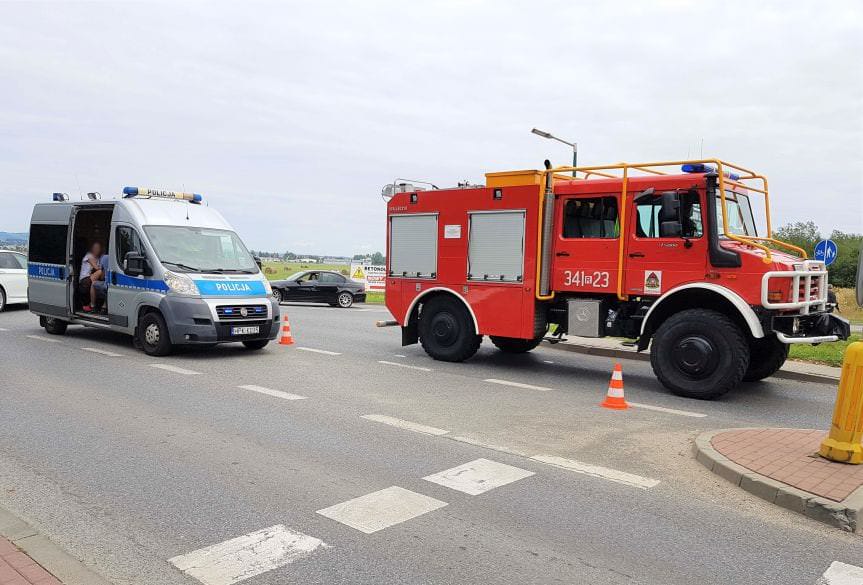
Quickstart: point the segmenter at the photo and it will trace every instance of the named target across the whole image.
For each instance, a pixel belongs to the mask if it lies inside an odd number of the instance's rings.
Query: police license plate
[[[231,335],[237,336],[240,335],[248,335],[257,334],[261,331],[259,326],[246,326],[244,327],[231,327]]]

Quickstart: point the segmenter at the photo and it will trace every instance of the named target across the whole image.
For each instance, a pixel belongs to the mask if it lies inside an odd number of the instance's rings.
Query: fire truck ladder
[[[549,287],[550,274],[547,260],[549,243],[544,246],[545,237],[546,219],[550,212],[546,207],[548,199],[553,193],[553,185],[556,180],[588,180],[592,177],[621,179],[620,231],[617,272],[617,297],[625,301],[629,296],[623,293],[623,263],[625,240],[623,236],[626,224],[628,178],[633,171],[644,174],[663,175],[669,174],[667,167],[680,167],[684,165],[705,165],[717,173],[721,203],[723,235],[727,238],[764,251],[763,263],[772,263],[772,251],[768,244],[791,250],[806,259],[808,254],[803,249],[773,237],[770,214],[770,208],[767,178],[741,166],[716,159],[693,160],[640,163],[621,163],[593,166],[564,166],[549,168],[542,171],[543,179],[540,183],[539,192],[538,236],[536,277],[538,285],[535,296],[537,300],[552,300],[556,294]],[[746,236],[730,233],[725,190],[728,186],[761,193],[764,197],[766,226],[767,232],[766,237]],[[562,173],[572,173],[568,177]]]

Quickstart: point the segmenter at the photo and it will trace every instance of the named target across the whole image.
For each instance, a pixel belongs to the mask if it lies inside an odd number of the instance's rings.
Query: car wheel
[[[253,350],[259,350],[265,347],[270,341],[266,339],[261,340],[257,340],[243,341],[243,345],[248,349]]]
[[[525,339],[504,337],[490,336],[491,341],[497,348],[506,353],[518,354],[522,353],[526,353],[536,348],[542,341],[543,337],[532,339]]]
[[[750,339],[750,355],[749,366],[743,378],[744,381],[759,381],[772,375],[781,368],[788,356],[790,346],[779,341],[775,334],[759,339]]]
[[[0,289],[0,312],[4,311],[6,307],[6,295],[4,290],[1,286]]]
[[[432,299],[423,305],[419,322],[419,335],[421,344],[426,353],[436,360],[452,362],[460,362],[470,358],[477,352],[482,340],[482,336],[475,333],[473,321],[462,303],[450,296],[440,296]]]
[[[64,335],[67,329],[68,323],[59,319],[51,317],[46,317],[44,321],[44,327],[47,333],[53,335]]]
[[[687,397],[702,399],[716,398],[739,385],[749,365],[749,347],[741,329],[727,316],[716,311],[701,309],[689,309],[675,314],[662,323],[654,337],[650,353],[650,359],[654,372],[661,383],[676,394]]]
[[[281,303],[283,300],[283,296],[281,290],[274,288],[272,291],[272,296],[274,300],[278,303]]]
[[[159,312],[151,312],[144,315],[139,322],[138,329],[139,340],[143,349],[148,355],[157,356],[164,356],[171,353],[172,347],[168,330],[164,317]]]
[[[353,304],[353,295],[349,292],[345,291],[340,293],[337,298],[338,304],[341,308],[350,308]]]

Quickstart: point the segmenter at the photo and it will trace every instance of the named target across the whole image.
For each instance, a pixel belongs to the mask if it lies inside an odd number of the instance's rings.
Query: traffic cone
[[[605,408],[619,410],[627,409],[629,406],[626,402],[624,396],[624,388],[621,365],[616,362],[611,378],[605,400],[599,405]]]
[[[279,344],[284,345],[290,345],[294,344],[294,340],[292,335],[288,317],[286,312],[283,316],[280,339],[279,340]]]

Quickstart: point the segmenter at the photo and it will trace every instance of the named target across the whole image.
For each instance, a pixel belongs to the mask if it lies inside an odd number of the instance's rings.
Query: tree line
[[[863,234],[847,233],[837,230],[833,230],[828,237],[836,243],[838,255],[834,263],[828,267],[830,283],[837,287],[852,288],[856,285],[856,271],[860,250],[863,243]],[[814,257],[815,245],[824,238],[818,226],[812,221],[787,223],[773,232],[775,238],[795,245],[805,250],[810,258]]]

